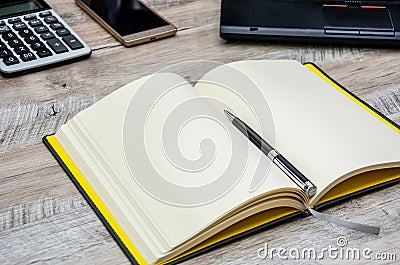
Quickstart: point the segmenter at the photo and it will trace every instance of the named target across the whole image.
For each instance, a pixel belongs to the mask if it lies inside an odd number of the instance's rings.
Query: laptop
[[[290,41],[333,43],[372,45],[400,45],[400,1],[340,1],[336,0],[330,1],[326,0],[322,1],[312,0],[307,1],[293,0],[222,0],[221,9],[220,35],[223,39],[232,40],[236,39],[249,40],[269,40]]]

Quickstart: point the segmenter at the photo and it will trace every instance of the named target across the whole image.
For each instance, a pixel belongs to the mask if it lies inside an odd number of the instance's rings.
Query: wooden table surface
[[[179,62],[200,59],[217,61],[222,63],[248,59],[293,59],[303,62],[313,62],[354,93],[396,122],[400,124],[400,49],[389,49],[249,42],[226,42],[219,37],[219,15],[220,1],[210,0],[154,0],[148,2],[178,27],[179,31],[174,37],[126,49],[70,0],[47,0],[50,4],[93,49],[91,58],[80,62],[11,79],[0,77],[0,264],[129,264],[128,260],[67,176],[41,142],[43,136],[54,132],[76,114],[126,83]],[[256,251],[267,243],[269,248],[317,248],[336,246],[338,237],[345,237],[349,247],[363,249],[368,247],[374,252],[395,253],[400,261],[400,202],[399,183],[386,189],[365,195],[324,211],[329,214],[348,220],[380,225],[382,229],[380,236],[370,235],[341,228],[312,217],[284,224],[235,242],[190,260],[185,264],[263,264],[269,262],[282,263],[280,259],[260,259]],[[312,263],[341,262],[341,260],[326,258]],[[310,260],[289,260],[288,263],[310,263]]]

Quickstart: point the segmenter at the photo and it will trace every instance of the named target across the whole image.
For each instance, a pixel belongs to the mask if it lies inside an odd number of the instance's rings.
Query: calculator
[[[47,3],[42,0],[0,0],[0,73],[4,76],[13,76],[35,71],[78,60],[90,57],[91,53],[91,48],[73,30]]]

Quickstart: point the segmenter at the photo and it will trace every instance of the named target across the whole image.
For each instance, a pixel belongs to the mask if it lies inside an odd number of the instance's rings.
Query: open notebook
[[[226,242],[288,219],[301,216],[307,205],[314,208],[320,208],[362,192],[396,182],[400,179],[400,131],[397,125],[380,114],[329,78],[312,64],[303,65],[296,61],[281,60],[277,61],[242,61],[228,64],[231,68],[249,78],[258,88],[269,107],[275,134],[267,136],[251,106],[236,93],[240,88],[228,82],[234,78],[217,67],[206,74],[207,79],[216,82],[199,82],[193,87],[180,76],[170,73],[162,73],[144,77],[124,86],[75,116],[54,134],[44,138],[44,142],[85,197],[132,262],[141,264],[174,263],[193,256]],[[181,129],[178,140],[180,151],[195,162],[205,150],[200,144],[206,134],[211,134],[216,153],[205,167],[208,173],[192,170],[184,170],[166,158],[167,145],[163,133],[171,112],[186,102],[190,105],[182,115],[201,112],[209,119],[187,129]],[[235,128],[229,122],[224,116],[223,109],[232,110],[268,141],[298,169],[317,186],[317,194],[310,198],[280,170],[275,166]],[[218,195],[218,171],[229,171],[229,163],[235,151],[241,153],[246,162],[239,175],[235,175],[236,170],[230,173],[235,182]],[[158,103],[152,105],[151,113],[140,113],[146,104],[139,96],[150,91],[154,92]],[[202,183],[215,188],[203,194],[205,199],[211,192],[217,192],[215,198],[202,201],[197,197]],[[249,187],[253,177],[260,172],[266,177],[255,190],[250,192]],[[155,167],[157,171],[145,170],[148,163]],[[191,103],[191,99],[205,98],[203,102]],[[225,80],[231,89],[220,89]]]

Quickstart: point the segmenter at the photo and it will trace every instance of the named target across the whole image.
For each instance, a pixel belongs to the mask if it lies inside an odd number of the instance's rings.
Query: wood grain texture
[[[84,38],[93,49],[92,58],[80,62],[11,79],[0,78],[0,264],[128,264],[128,261],[115,242],[74,186],[41,142],[43,136],[54,132],[76,114],[126,83],[174,64],[192,60],[210,60],[224,63],[239,60],[262,59],[293,59],[303,62],[314,62],[350,90],[394,121],[400,124],[400,66],[397,62],[400,52],[395,49],[389,49],[250,42],[227,42],[218,37],[220,0],[152,0],[146,1],[176,25],[179,30],[175,37],[130,48],[125,48],[70,0],[48,0],[49,4]],[[314,247],[318,249],[331,245],[335,246],[338,237],[345,236],[349,247],[370,248],[374,251],[395,253],[400,260],[400,213],[400,184],[372,193],[331,208],[323,212],[348,220],[381,225],[382,233],[377,237],[343,229],[311,217],[281,225],[230,244],[188,261],[183,264],[248,264],[283,263],[278,259],[260,259],[256,251],[266,243],[270,247],[296,248],[300,249]],[[338,263],[342,261],[327,258],[322,260],[288,260],[287,263]]]

